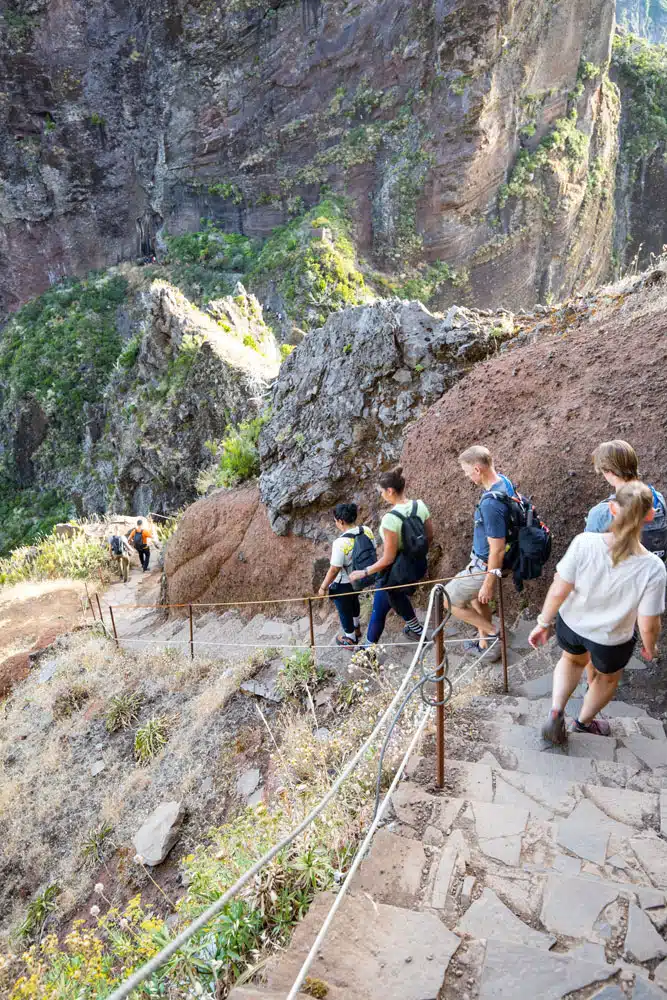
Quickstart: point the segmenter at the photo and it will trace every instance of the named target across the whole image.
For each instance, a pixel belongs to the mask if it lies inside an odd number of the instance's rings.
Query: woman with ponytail
[[[561,560],[529,642],[535,648],[545,643],[555,620],[556,638],[563,653],[554,671],[552,711],[542,730],[543,738],[555,744],[566,743],[565,708],[585,669],[591,662],[596,671],[572,731],[610,735],[608,720],[594,718],[613,698],[624,668],[633,654],[635,625],[639,628],[645,659],[655,659],[661,615],[664,611],[667,571],[661,559],[643,546],[641,539],[643,526],[654,517],[653,492],[639,480],[620,487],[610,505],[613,518],[610,531],[601,534],[585,533],[576,537]]]

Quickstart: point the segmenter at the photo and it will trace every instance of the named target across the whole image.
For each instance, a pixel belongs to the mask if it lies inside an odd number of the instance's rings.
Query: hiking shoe
[[[592,735],[611,736],[611,726],[609,720],[602,718],[592,720],[590,724],[583,724],[575,720],[572,727],[572,732],[594,734]]]
[[[468,639],[463,641],[463,648],[465,652],[471,652],[477,653],[481,652],[478,639]]]
[[[403,629],[404,635],[412,641],[419,642],[421,638],[423,633],[423,629],[420,629],[419,632],[412,629],[407,626],[406,625]]]
[[[485,648],[480,647],[480,651],[483,655],[484,661],[492,663],[497,662],[502,659],[502,648],[500,638],[497,636],[489,636],[486,641],[489,645]]]
[[[345,634],[336,636],[336,642],[337,646],[346,647],[357,647],[358,641],[356,637],[352,638]]]
[[[564,715],[552,709],[549,716],[542,728],[541,734],[543,739],[556,745],[562,745],[567,743],[567,732]]]

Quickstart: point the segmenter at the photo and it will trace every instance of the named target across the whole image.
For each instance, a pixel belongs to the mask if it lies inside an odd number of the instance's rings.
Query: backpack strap
[[[655,489],[652,485],[649,485],[649,489],[651,490],[653,498],[653,505],[655,509],[659,509],[665,512],[664,505],[660,497]]]
[[[418,501],[413,501],[412,503],[412,507],[410,516],[412,517],[417,516],[418,512]]]
[[[391,508],[393,509],[389,512],[399,518],[399,519],[403,525],[407,519],[406,515],[404,515],[395,508]]]

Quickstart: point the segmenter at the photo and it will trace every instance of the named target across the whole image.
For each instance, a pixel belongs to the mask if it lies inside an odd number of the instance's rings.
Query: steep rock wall
[[[549,218],[513,217],[499,210],[498,191],[511,174],[522,145],[549,132],[568,107],[577,106],[578,127],[598,156],[608,157],[611,123],[599,76],[588,79],[575,98],[582,62],[605,68],[614,17],[613,0],[570,0],[509,4],[504,0],[361,0],[353,5],[337,0],[233,0],[223,5],[207,0],[98,0],[9,0],[0,23],[0,311],[13,308],[62,274],[77,274],[155,249],[161,232],[194,229],[203,215],[251,235],[265,235],[303,203],[314,204],[324,184],[352,199],[359,246],[384,269],[401,268],[406,262],[444,260],[471,277],[462,294],[478,304],[511,302],[513,308],[535,302],[547,290],[558,297],[601,276],[607,265],[610,223],[593,196],[582,210],[581,188],[590,163],[588,147],[568,176],[561,175]],[[492,268],[499,246],[513,253]],[[563,257],[559,269],[549,268],[554,254]]]

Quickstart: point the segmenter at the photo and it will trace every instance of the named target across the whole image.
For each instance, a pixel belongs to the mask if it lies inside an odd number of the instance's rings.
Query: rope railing
[[[217,900],[212,904],[179,934],[113,992],[107,1000],[123,1000],[160,968],[196,934],[221,912],[225,906],[260,870],[310,826],[337,794],[343,784],[366,756],[403,696],[424,647],[428,644],[425,629],[416,647],[415,653],[391,702],[376,724],[373,730],[321,800],[295,828],[268,851]],[[436,587],[430,594],[426,618],[427,623],[432,616],[436,595]]]
[[[345,879],[286,1000],[294,1000],[364,857],[434,707],[441,713],[454,688],[485,657],[486,649],[452,683],[447,677],[447,664],[443,634],[448,615],[444,616],[442,605],[444,587],[434,586],[429,596],[424,629],[410,663],[390,703],[363,744],[341,772],[328,791],[301,822],[267,852],[218,899],[113,992],[107,1000],[123,1000],[158,970],[196,934],[214,919],[235,895],[256,876],[258,872],[309,827],[335,797],[342,786],[374,746],[381,731],[390,722],[380,755],[380,775],[387,743],[410,697],[428,682],[435,683],[440,695],[437,701],[424,698],[426,705],[416,730],[381,803],[377,803],[373,820],[357,852]],[[435,645],[438,661],[434,671],[422,671],[422,677],[405,696],[417,666],[422,665],[426,650]],[[436,625],[431,637],[427,639],[427,628],[435,611]],[[445,681],[449,689],[446,699],[442,694]],[[444,730],[440,729],[439,736],[444,748]]]

